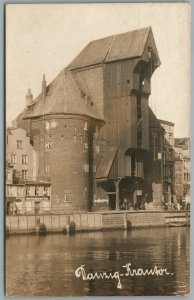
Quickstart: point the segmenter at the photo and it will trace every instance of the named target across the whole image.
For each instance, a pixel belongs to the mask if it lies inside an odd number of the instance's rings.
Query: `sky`
[[[162,65],[154,72],[151,82],[151,94],[149,98],[149,104],[158,118],[175,123],[175,137],[186,137],[190,135],[191,65],[190,61],[191,53],[191,34],[190,5],[186,3],[148,3],[140,4],[136,3],[112,4],[11,4],[6,6],[6,121],[7,125],[11,123],[25,107],[27,91],[30,87],[35,99],[41,91],[42,77],[45,73],[47,85],[56,77],[61,70],[71,62],[74,58],[90,41],[100,38],[145,27],[151,26]]]

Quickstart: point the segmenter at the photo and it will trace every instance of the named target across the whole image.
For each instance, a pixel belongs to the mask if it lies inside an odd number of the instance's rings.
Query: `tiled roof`
[[[101,116],[97,109],[93,99],[83,91],[81,87],[77,84],[75,79],[70,71],[64,69],[48,86],[46,90],[46,96],[44,100],[42,98],[42,93],[38,96],[34,105],[26,109],[24,113],[24,119],[29,118],[33,118],[53,114],[76,114],[88,116],[92,118],[102,120]]]
[[[68,68],[73,69],[84,67],[91,65],[99,64],[114,61],[132,58],[135,57],[140,57],[143,53],[149,34],[152,33],[151,27],[146,27],[148,28],[144,28],[116,35],[111,36],[90,42],[78,55],[68,66]]]

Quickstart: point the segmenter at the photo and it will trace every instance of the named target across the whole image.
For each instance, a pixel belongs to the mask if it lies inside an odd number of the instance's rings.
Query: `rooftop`
[[[63,69],[55,79],[47,86],[46,85],[45,77],[42,82],[43,86],[42,93],[26,107],[22,114],[24,119],[35,118],[51,115],[72,115],[80,115],[92,118],[96,120],[103,121],[103,117],[99,111],[93,95],[83,78],[81,80],[78,72],[74,69],[99,64],[120,60],[141,57],[146,52],[146,56],[145,61],[150,59],[148,52],[150,47],[153,51],[154,68],[160,65],[160,61],[154,39],[151,27],[148,27],[120,34],[115,35],[90,42],[69,65],[67,68]],[[146,47],[148,51],[144,51]]]
[[[152,47],[156,55],[157,65],[160,66],[160,61],[155,43],[153,37],[153,35],[151,27],[147,27],[140,29],[131,31],[95,40],[89,43],[67,67],[71,69],[75,69],[93,65],[105,63],[132,58],[139,57],[143,54],[149,35],[152,39]]]

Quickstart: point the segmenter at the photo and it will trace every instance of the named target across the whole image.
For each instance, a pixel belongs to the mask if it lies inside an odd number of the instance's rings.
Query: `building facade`
[[[191,175],[190,156],[190,139],[188,138],[176,138],[175,141],[176,148],[181,148],[182,154],[182,189],[183,193],[182,200],[182,207],[186,208],[184,207],[190,206],[190,185]]]
[[[47,182],[31,182],[29,181],[25,183],[16,183],[18,184],[10,183],[6,183],[6,203],[5,207],[6,211],[6,214],[11,215],[19,215],[40,214],[51,213],[51,183]]]
[[[165,206],[168,206],[168,208],[172,208],[174,204],[175,201],[176,203],[175,184],[175,161],[174,140],[174,123],[167,121],[164,120],[160,120],[160,124],[164,129],[165,133],[164,138],[164,172],[163,170],[164,178],[164,186],[163,184],[164,200]]]
[[[6,136],[6,200],[5,209],[7,214],[36,214],[50,211],[51,203],[51,183],[49,182],[38,181],[37,174],[38,176],[39,162],[39,156],[37,151],[35,151],[33,146],[30,141],[30,137],[26,135],[26,131],[20,128],[13,121],[13,127],[7,129]]]
[[[180,146],[174,146],[175,156],[175,191],[177,203],[179,203],[182,208],[183,208],[183,198],[184,192],[183,194],[184,189],[183,187],[184,173],[183,168],[184,164],[183,157],[183,148]]]
[[[30,137],[26,136],[26,131],[20,128],[9,128],[6,132],[6,156],[7,168],[9,164],[9,168],[7,170],[7,180],[9,181],[8,176],[9,178],[9,172],[13,173],[13,182],[16,183],[20,181],[35,180],[37,179],[38,153],[34,149],[30,142]]]

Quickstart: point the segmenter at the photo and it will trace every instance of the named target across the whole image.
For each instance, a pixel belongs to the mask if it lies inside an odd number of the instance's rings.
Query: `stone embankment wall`
[[[84,213],[79,213],[64,215],[39,215],[34,216],[30,215],[22,216],[6,216],[6,230],[10,233],[28,233],[37,232],[41,224],[45,224],[47,232],[62,232],[67,225],[69,223],[74,225],[76,231],[98,230],[121,229],[134,228],[149,227],[147,226],[153,227],[171,225],[189,225],[190,217],[190,213],[186,211],[152,211],[148,212],[144,211],[133,212],[127,211],[116,211],[112,212]]]

